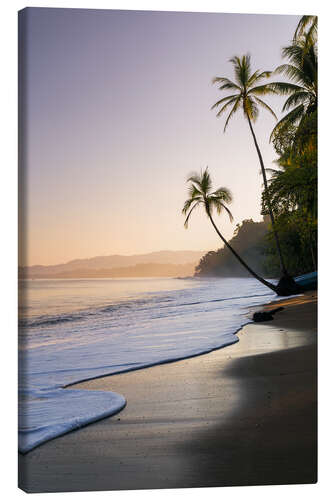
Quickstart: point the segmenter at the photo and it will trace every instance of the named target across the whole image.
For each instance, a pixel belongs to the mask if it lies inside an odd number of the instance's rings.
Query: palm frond
[[[305,42],[306,46],[314,46],[317,40],[317,18],[318,17],[314,16],[316,20],[310,27],[308,31],[305,35]]]
[[[202,172],[201,177],[201,190],[204,195],[208,195],[211,190],[212,186],[211,178],[208,169],[208,167],[206,167],[206,169]]]
[[[287,82],[272,82],[267,84],[267,87],[271,88],[275,93],[282,95],[287,95],[292,93],[292,92],[304,90],[304,87]]]
[[[238,97],[235,101],[235,103],[227,118],[226,123],[225,121],[224,132],[225,132],[229,122],[233,114],[235,114],[238,109],[239,109],[240,101],[240,97]]]
[[[232,214],[228,207],[224,204],[222,204],[224,209],[227,213],[229,217],[231,223],[232,222],[233,222],[234,219]]]
[[[230,61],[234,66],[234,70],[236,78],[236,80],[241,87],[244,88],[246,87],[248,80],[250,76],[251,69],[250,56],[249,54],[242,56],[242,58],[235,56],[230,59]]]
[[[186,182],[192,182],[197,185],[197,186],[200,192],[201,177],[200,174],[195,173],[197,172],[193,172],[187,177]]]
[[[292,107],[292,106],[296,106],[301,103],[305,104],[309,99],[309,92],[305,91],[298,91],[289,96],[285,102],[282,111],[286,111]]]
[[[189,186],[188,191],[189,196],[191,199],[195,199],[197,197],[202,195],[202,193],[194,183],[193,183]]]
[[[220,117],[225,110],[239,98],[240,97],[236,96],[229,101],[223,106],[221,108],[216,115],[218,117]]]
[[[227,188],[225,187],[221,187],[219,188],[210,195],[213,197],[215,197],[228,203],[231,203],[233,199],[233,197],[231,191]]]
[[[251,69],[251,63],[250,56],[251,55],[247,54],[243,56],[241,62],[241,70],[242,80],[244,83],[244,88],[248,83],[248,81],[250,77]]]
[[[305,15],[303,16],[302,16],[296,28],[294,35],[293,41],[296,42],[297,40],[298,39],[304,35],[305,30],[310,23],[311,25],[308,32],[312,33],[312,34],[317,31],[317,20],[318,20],[317,16],[309,15]]]
[[[183,215],[186,215],[188,211],[191,207],[195,200],[192,198],[190,198],[186,200],[183,207],[182,211]]]
[[[201,199],[200,201],[197,201],[193,207],[192,207],[187,216],[184,223],[184,227],[187,228],[188,228],[189,219],[194,209],[198,206],[199,206],[200,203],[202,203]]]
[[[307,83],[304,71],[298,67],[294,65],[290,64],[281,64],[283,65],[278,66],[275,71],[274,73],[281,73],[292,80],[303,85],[303,86],[307,84]]]
[[[257,97],[254,97],[255,101],[257,101],[258,104],[272,114],[277,121],[277,117],[275,113],[271,108],[271,107],[264,102],[264,101]]]
[[[223,207],[222,206],[220,201],[214,198],[210,198],[209,201],[210,210],[212,207],[216,209],[217,214],[220,215],[221,212]]]
[[[260,72],[260,70],[256,70],[250,78],[249,77],[248,83],[248,87],[251,87],[254,83],[258,83],[263,79],[271,77],[272,71],[266,71]]]
[[[229,79],[225,77],[215,77],[211,80],[213,84],[217,83],[222,84],[219,88],[219,90],[230,89],[239,90],[240,92],[241,88],[241,87],[236,84]]]
[[[282,131],[282,129],[290,127],[290,125],[294,125],[298,123],[301,119],[304,113],[304,106],[305,105],[301,104],[295,108],[286,115],[277,123],[272,132],[270,136],[270,141],[272,140],[274,136],[275,136]]]
[[[241,91],[241,88],[236,85],[232,85],[228,83],[226,83],[217,88],[222,91],[225,90],[233,89],[231,90],[237,90]]]
[[[230,95],[232,96],[227,96],[223,98],[218,101],[213,105],[211,106],[211,110],[212,110],[217,107],[221,104],[227,100],[232,99],[238,96],[236,95]]]
[[[228,61],[232,63],[234,67],[234,71],[237,83],[241,87],[243,86],[242,77],[241,79],[241,74],[240,70],[241,64],[240,58],[238,56],[234,56]]]
[[[303,39],[297,43],[293,44],[287,46],[282,49],[282,54],[283,58],[287,58],[289,60],[291,64],[297,66],[295,67],[301,68],[302,62],[303,64],[304,56],[306,55],[305,46],[305,40]]]
[[[218,199],[211,198],[210,200],[210,204],[215,208],[219,216],[224,209],[227,213],[231,222],[233,221],[233,216],[230,210],[229,209],[223,202]]]
[[[270,83],[266,83],[268,84],[261,85],[254,87],[251,88],[248,92],[248,94],[260,95],[264,95],[277,94],[277,91],[270,87]]]

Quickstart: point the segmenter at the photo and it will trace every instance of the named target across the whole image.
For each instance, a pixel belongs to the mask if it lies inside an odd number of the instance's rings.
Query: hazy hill
[[[236,227],[233,238],[229,242],[231,245],[253,270],[262,275],[267,275],[266,262],[266,239],[269,224],[267,219],[259,223],[251,220],[245,220]],[[224,247],[216,251],[211,251],[205,254],[200,260],[199,264],[196,268],[196,276],[241,277],[248,277],[250,275],[232,254],[229,249]]]
[[[195,267],[205,252],[201,251],[160,251],[147,254],[143,254],[127,256],[120,255],[100,256],[94,257],[87,259],[78,259],[62,264],[46,266],[38,265],[27,267],[19,267],[19,278],[70,278],[93,277],[107,277],[170,276],[187,276],[193,274]]]

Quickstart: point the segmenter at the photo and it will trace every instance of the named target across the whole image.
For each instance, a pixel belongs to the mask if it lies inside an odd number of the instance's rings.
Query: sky
[[[215,187],[226,186],[232,191],[234,200],[230,208],[235,219],[232,225],[225,213],[216,217],[216,222],[227,239],[231,238],[236,224],[245,219],[261,220],[260,207],[262,184],[258,159],[248,126],[241,112],[231,120],[227,131],[223,134],[224,118],[217,118],[210,107],[224,95],[211,83],[215,75],[233,78],[232,64],[228,60],[235,55],[251,54],[253,69],[272,70],[282,62],[281,49],[291,41],[299,16],[194,13],[69,9],[29,8],[21,13],[20,36],[20,175],[19,198],[21,220],[20,265],[63,263],[72,259],[115,254],[128,255],[163,250],[215,250],[223,245],[203,212],[193,212],[189,227],[186,231],[181,210],[187,195],[186,179],[189,173],[208,167]],[[276,121],[264,109],[254,126],[266,167],[272,167],[275,154],[268,137]],[[266,101],[279,116],[284,100],[280,97],[267,97]]]

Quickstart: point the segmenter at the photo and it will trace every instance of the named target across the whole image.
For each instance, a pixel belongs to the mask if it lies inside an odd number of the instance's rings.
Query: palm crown
[[[295,42],[301,37],[305,35],[305,31],[307,27],[309,29],[308,30],[306,34],[309,41],[311,41],[315,43],[317,39],[317,23],[318,19],[317,16],[309,15],[305,15],[303,16],[302,16],[298,24],[294,34],[294,42]]]
[[[271,75],[271,71],[263,71],[257,70],[252,73],[251,68],[251,59],[249,54],[240,57],[236,56],[229,60],[234,65],[235,82],[225,77],[214,77],[213,83],[221,84],[218,90],[231,90],[236,92],[221,99],[214,104],[211,109],[220,108],[217,113],[218,117],[229,108],[229,113],[225,123],[224,131],[225,131],[232,116],[242,107],[245,116],[250,120],[255,121],[259,112],[259,106],[270,112],[276,118],[277,118],[273,110],[260,98],[262,95],[275,93],[274,89],[269,88],[265,85],[257,85]]]
[[[187,229],[190,216],[194,209],[200,205],[204,205],[207,215],[210,215],[215,208],[219,215],[223,209],[228,213],[231,222],[234,219],[230,211],[226,205],[232,203],[232,194],[228,188],[222,187],[212,192],[212,183],[210,175],[207,166],[206,169],[199,174],[193,174],[188,177],[187,182],[191,182],[189,189],[189,197],[185,202],[182,212],[186,217],[184,225]]]
[[[267,87],[279,94],[288,96],[281,111],[289,111],[277,124],[273,130],[271,136],[272,139],[279,133],[290,126],[298,126],[303,117],[317,109],[317,98],[318,94],[317,79],[317,56],[316,45],[309,38],[308,34],[300,35],[295,42],[290,46],[284,48],[282,52],[283,57],[285,57],[290,61],[286,64],[283,64],[276,68],[275,73],[285,74],[292,82],[276,82],[268,83]]]

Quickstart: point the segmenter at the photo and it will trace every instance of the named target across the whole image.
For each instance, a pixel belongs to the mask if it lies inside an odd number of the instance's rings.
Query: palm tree
[[[240,109],[242,109],[249,126],[258,156],[261,168],[261,172],[263,177],[265,193],[269,192],[265,168],[262,156],[252,124],[257,119],[259,112],[259,107],[267,110],[277,119],[274,112],[260,97],[267,94],[275,94],[276,91],[266,85],[257,85],[263,80],[267,78],[271,75],[271,71],[264,71],[256,70],[253,74],[251,71],[251,65],[250,54],[241,57],[235,56],[229,60],[234,65],[235,82],[225,77],[215,77],[212,83],[218,83],[220,91],[229,90],[236,92],[221,99],[214,104],[211,109],[221,107],[217,113],[218,118],[232,104],[232,107],[225,122],[224,131],[225,131],[232,116]],[[280,265],[283,276],[288,275],[284,262],[277,232],[275,228],[275,221],[273,212],[268,199],[268,209],[280,261]]]
[[[203,205],[207,215],[211,222],[215,230],[225,245],[254,278],[258,280],[263,284],[275,292],[277,292],[277,287],[260,276],[253,271],[236,252],[223,236],[217,227],[212,216],[213,209],[215,209],[219,215],[224,209],[229,216],[231,222],[233,217],[226,204],[230,204],[232,200],[232,195],[228,188],[222,187],[212,192],[212,184],[210,175],[208,171],[208,166],[204,171],[199,174],[193,174],[188,177],[187,182],[191,182],[189,189],[189,197],[185,202],[182,212],[186,217],[184,225],[187,229],[191,214],[198,206]]]
[[[289,111],[275,126],[271,134],[271,139],[276,138],[279,134],[283,134],[290,127],[298,127],[302,120],[311,113],[317,110],[318,87],[317,82],[317,54],[316,45],[309,38],[308,32],[301,36],[290,46],[284,48],[282,52],[283,57],[287,58],[289,62],[278,67],[274,73],[279,73],[284,75],[289,78],[292,82],[274,82],[266,84],[267,89],[281,95],[285,95],[289,96],[285,102],[282,111]]]

